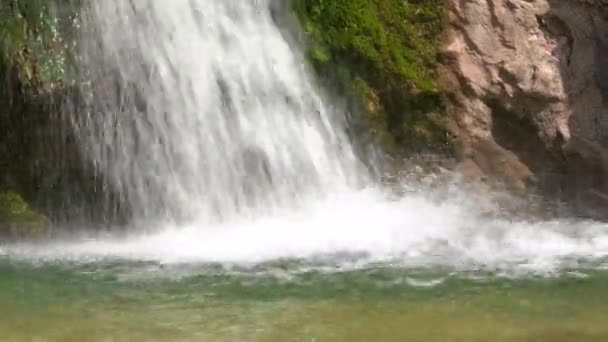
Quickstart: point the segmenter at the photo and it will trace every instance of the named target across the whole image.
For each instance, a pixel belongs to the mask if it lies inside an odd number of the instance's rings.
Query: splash
[[[605,266],[608,259],[608,226],[600,223],[551,221],[537,223],[513,222],[476,215],[475,210],[462,197],[440,202],[433,201],[422,195],[410,195],[397,200],[389,200],[378,189],[368,189],[364,191],[343,192],[295,210],[289,210],[255,220],[237,219],[217,225],[194,223],[187,227],[176,227],[159,233],[122,239],[97,239],[84,242],[51,244],[43,246],[19,246],[11,250],[12,255],[51,261],[95,262],[113,260],[146,261],[164,264],[216,264],[250,266],[281,260],[304,261],[305,265],[318,269],[331,268],[335,271],[372,266],[386,266],[402,268],[428,268],[445,267],[457,271],[486,271],[493,272],[549,274],[558,273],[563,269],[583,267],[596,268]]]

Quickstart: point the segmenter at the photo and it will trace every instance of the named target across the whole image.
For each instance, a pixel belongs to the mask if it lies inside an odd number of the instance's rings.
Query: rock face
[[[441,66],[442,82],[449,94],[451,118],[450,129],[456,140],[464,172],[481,173],[492,176],[504,177],[518,187],[530,180],[539,180],[541,188],[552,197],[568,201],[579,215],[608,216],[608,0],[446,0],[449,25],[442,53],[444,61]]]
[[[78,95],[71,95],[70,90],[62,88],[53,93],[32,96],[21,92],[21,86],[17,83],[14,97],[8,96],[4,91],[12,88],[0,86],[0,108],[7,108],[5,112],[0,112],[0,200],[3,195],[12,193],[19,194],[28,208],[28,218],[36,210],[55,223],[64,225],[73,224],[76,230],[84,224],[94,227],[122,221],[122,214],[118,212],[115,196],[104,188],[102,180],[82,154],[68,117],[70,112],[64,103],[77,103]],[[0,232],[12,217],[21,220],[22,215],[7,215],[7,206],[0,201]]]

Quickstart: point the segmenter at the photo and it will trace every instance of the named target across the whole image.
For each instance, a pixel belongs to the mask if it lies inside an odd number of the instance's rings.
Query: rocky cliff
[[[537,181],[548,198],[568,202],[577,214],[588,216],[606,216],[608,212],[608,66],[608,0],[447,0],[446,5],[448,27],[442,50],[441,81],[449,95],[450,131],[453,135],[461,162],[460,169],[469,176],[486,175],[504,178],[517,188],[523,188],[528,181]]]

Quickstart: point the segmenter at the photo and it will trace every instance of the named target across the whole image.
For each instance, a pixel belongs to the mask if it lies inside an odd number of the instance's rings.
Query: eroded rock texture
[[[569,202],[577,214],[608,217],[608,0],[448,0],[449,27],[443,52],[445,62],[442,67],[443,82],[450,95],[451,115],[450,130],[458,143],[463,172],[503,177],[519,189],[529,180],[539,180],[541,188],[551,197]]]

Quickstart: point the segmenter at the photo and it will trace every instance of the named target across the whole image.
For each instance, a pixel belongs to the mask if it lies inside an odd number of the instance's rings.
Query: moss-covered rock
[[[46,217],[38,213],[30,207],[20,195],[11,191],[0,192],[0,236],[25,237],[39,236],[48,231],[50,225]]]
[[[358,98],[364,113],[365,124],[388,151],[431,149],[445,149],[447,142],[445,126],[445,111],[441,93],[436,86],[435,66],[439,44],[444,25],[443,0],[294,0],[293,6],[309,40],[309,56],[317,72],[338,86],[341,92]]]

